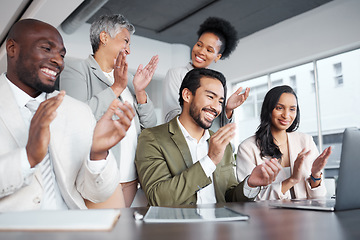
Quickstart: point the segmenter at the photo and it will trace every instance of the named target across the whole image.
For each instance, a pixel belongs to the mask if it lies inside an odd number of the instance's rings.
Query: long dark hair
[[[262,106],[260,118],[261,122],[256,132],[256,142],[260,150],[260,154],[262,157],[266,156],[270,156],[276,158],[281,158],[282,154],[278,146],[274,142],[274,138],[271,132],[272,114],[273,109],[275,108],[279,100],[280,96],[284,93],[290,93],[294,95],[296,99],[297,103],[297,114],[292,124],[285,132],[291,132],[296,131],[299,125],[300,121],[300,110],[298,104],[298,100],[295,92],[291,87],[286,85],[281,85],[283,86],[278,86],[273,88],[269,90],[265,96]]]

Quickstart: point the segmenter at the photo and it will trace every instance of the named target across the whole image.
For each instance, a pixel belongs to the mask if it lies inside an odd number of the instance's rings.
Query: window
[[[342,66],[341,62],[339,63],[337,63],[333,65],[335,76],[334,75],[335,82],[335,86],[339,86],[343,85],[343,79],[342,70]]]
[[[242,82],[233,86],[247,86],[251,87],[249,99],[240,107],[235,116],[235,120],[237,123],[237,135],[234,142],[236,148],[241,141],[253,135],[258,128],[262,102],[265,95],[268,90],[268,86],[272,87],[284,84],[291,86],[297,93],[301,115],[300,125],[298,131],[306,133],[313,136],[315,143],[319,144],[319,133],[322,140],[323,146],[318,146],[319,150],[322,150],[329,146],[333,146],[333,151],[327,163],[325,174],[326,177],[331,177],[337,174],[336,170],[339,166],[341,152],[342,136],[344,129],[348,127],[356,127],[360,128],[360,109],[358,105],[360,101],[360,49],[329,57],[313,62],[271,73],[267,76]],[[315,86],[314,67],[317,67],[318,94]],[[319,102],[319,111],[317,111],[317,102]],[[321,129],[317,129],[320,125]]]

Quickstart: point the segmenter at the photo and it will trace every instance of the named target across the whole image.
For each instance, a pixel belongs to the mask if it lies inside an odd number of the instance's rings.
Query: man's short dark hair
[[[223,74],[217,71],[205,68],[195,68],[188,72],[185,76],[182,82],[179,92],[179,102],[181,107],[183,107],[184,101],[182,95],[182,91],[186,88],[190,90],[193,95],[195,95],[196,90],[200,87],[200,79],[203,77],[207,77],[219,80],[222,84],[224,88],[224,99],[226,99],[226,80]],[[225,105],[225,100],[224,103]]]

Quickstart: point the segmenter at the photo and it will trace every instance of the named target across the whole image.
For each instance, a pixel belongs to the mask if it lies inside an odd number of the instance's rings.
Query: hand
[[[107,111],[96,124],[94,131],[92,149],[91,147],[90,160],[96,160],[105,159],[108,153],[108,150],[117,144],[120,140],[124,138],[126,132],[130,126],[135,113],[130,104],[126,102],[122,103],[116,98],[111,104]],[[112,118],[115,113],[118,116],[119,120],[113,120]]]
[[[50,140],[50,124],[55,118],[57,114],[56,110],[62,102],[65,95],[65,91],[61,91],[58,95],[47,100],[41,103],[38,108],[31,121],[30,125],[28,141],[26,147],[27,156],[31,167],[33,167],[42,161],[46,155],[48,151],[48,147]]]
[[[331,147],[328,147],[316,158],[312,165],[311,173],[314,178],[320,178],[321,176],[322,169],[324,168],[330,155],[332,151]]]
[[[255,187],[262,186],[266,186],[272,183],[275,179],[282,167],[275,158],[270,159],[272,160],[265,160],[265,162],[264,163],[259,165],[254,168],[248,179],[248,185],[253,188]]]
[[[147,87],[151,80],[154,74],[157,67],[157,65],[159,61],[158,55],[152,57],[149,63],[143,68],[141,63],[138,68],[134,77],[133,82],[134,87],[137,101],[139,104],[143,104],[147,102],[147,99],[145,89]]]
[[[305,148],[298,154],[297,158],[294,162],[293,170],[292,174],[290,178],[292,181],[292,182],[296,184],[297,183],[301,180],[302,176],[301,172],[304,161],[309,154],[310,154],[310,150],[306,152]]]
[[[221,128],[214,134],[210,137],[209,144],[208,156],[214,163],[216,165],[221,162],[221,161],[223,157],[226,146],[229,144],[230,140],[234,137],[236,125],[233,123],[229,123]]]
[[[246,88],[245,92],[243,94],[239,94],[242,92],[243,88],[241,87],[235,91],[229,98],[226,105],[225,110],[227,117],[229,120],[232,116],[233,110],[235,109],[244,103],[248,97],[249,96],[250,88]]]
[[[124,50],[120,51],[115,61],[114,66],[114,83],[111,87],[116,96],[119,97],[120,95],[127,86],[128,80],[128,64],[126,61],[126,55]]]

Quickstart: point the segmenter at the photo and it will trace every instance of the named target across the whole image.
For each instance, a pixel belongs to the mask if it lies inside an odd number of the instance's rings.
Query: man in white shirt
[[[44,209],[86,209],[84,198],[96,202],[102,202],[111,196],[117,186],[119,175],[114,157],[109,150],[124,137],[134,115],[134,112],[129,104],[123,104],[118,101],[113,102],[104,116],[97,123],[88,105],[66,96],[64,91],[60,92],[54,91],[55,80],[63,69],[64,65],[63,59],[66,52],[62,38],[57,30],[49,24],[33,19],[27,19],[16,22],[9,32],[6,44],[8,71],[0,76],[0,211]],[[118,120],[112,120],[114,114],[118,115]]]
[[[232,148],[230,142],[235,133],[235,124],[231,123],[224,126],[215,133],[208,130],[216,117],[220,114],[226,95],[225,87],[226,83],[225,77],[220,73],[213,70],[200,68],[189,71],[183,80],[180,90],[180,96],[179,101],[182,108],[182,113],[168,123],[156,127],[143,130],[139,137],[135,161],[140,181],[144,189],[150,205],[166,206],[188,204],[204,204],[221,202],[244,201],[254,200],[260,190],[260,186],[265,186],[273,182],[282,166],[274,160],[267,161],[263,164],[256,167],[250,175],[241,183],[237,182],[234,171],[234,161]]]

